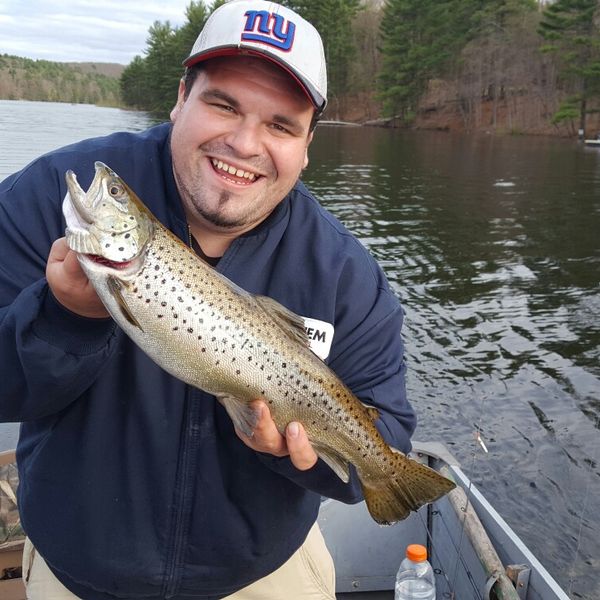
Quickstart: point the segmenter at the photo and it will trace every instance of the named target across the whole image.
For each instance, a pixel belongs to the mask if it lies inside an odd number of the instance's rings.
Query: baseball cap
[[[326,65],[322,41],[318,31],[307,21],[291,10],[274,2],[263,0],[232,0],[222,5],[209,16],[188,57],[183,63],[185,67],[190,67],[202,61],[221,56],[245,54],[257,56],[271,60],[288,72],[302,88],[318,112],[323,112],[327,102],[327,84]]]

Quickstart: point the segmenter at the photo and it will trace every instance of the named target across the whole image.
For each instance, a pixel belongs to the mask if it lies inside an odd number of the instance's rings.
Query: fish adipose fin
[[[222,395],[216,395],[219,402],[223,405],[234,424],[235,428],[242,432],[245,436],[252,437],[258,421],[260,417],[260,412],[245,402],[232,396]]]
[[[276,324],[280,327],[283,332],[295,342],[299,342],[308,347],[311,345],[305,327],[304,320],[300,317],[276,301],[266,296],[255,296],[257,302],[266,313],[272,317]]]
[[[454,482],[442,476],[438,472],[407,457],[399,452],[393,452],[393,473],[391,477],[370,483],[363,483],[363,494],[369,511],[374,520],[380,524],[388,525],[404,519],[409,516],[410,512],[418,510],[422,506],[438,499],[455,488]]]
[[[143,329],[138,321],[131,312],[121,292],[122,287],[118,280],[113,277],[109,277],[107,280],[108,287],[116,301],[123,316],[129,323],[138,328],[143,332]]]
[[[370,419],[371,419],[373,423],[378,419],[380,418],[380,410],[375,407],[361,402],[361,403],[365,408]]]

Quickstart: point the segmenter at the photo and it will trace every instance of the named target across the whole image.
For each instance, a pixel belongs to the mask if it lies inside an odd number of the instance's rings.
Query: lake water
[[[600,468],[600,149],[587,148],[573,141],[531,137],[458,136],[442,133],[320,126],[310,150],[310,165],[303,177],[320,200],[361,239],[383,266],[407,313],[405,333],[410,372],[408,391],[420,418],[416,440],[440,440],[449,446],[468,474],[572,598],[600,598]],[[87,106],[0,101],[0,179],[45,151],[88,136],[144,128],[152,122],[145,114]],[[16,440],[15,425],[0,425],[0,447],[12,446]],[[488,453],[474,439],[479,429]]]

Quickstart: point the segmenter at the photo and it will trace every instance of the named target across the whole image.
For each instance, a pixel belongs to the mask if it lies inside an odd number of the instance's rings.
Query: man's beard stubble
[[[220,213],[220,208],[226,205],[231,197],[231,193],[226,191],[220,193],[216,211],[208,211],[205,207],[200,194],[195,194],[178,176],[174,169],[174,175],[179,193],[184,207],[188,206],[188,210],[192,210],[209,223],[220,228],[227,229],[232,229],[244,225],[243,217],[235,219],[229,219]]]

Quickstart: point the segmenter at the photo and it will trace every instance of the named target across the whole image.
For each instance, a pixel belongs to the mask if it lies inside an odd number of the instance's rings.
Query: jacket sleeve
[[[7,422],[25,421],[55,414],[79,397],[98,375],[99,369],[113,350],[116,333],[112,319],[87,319],[71,313],[54,299],[45,280],[45,269],[48,253],[54,240],[65,235],[61,206],[66,187],[61,183],[62,175],[52,168],[47,159],[41,158],[0,184],[0,380],[0,421]]]
[[[376,422],[376,427],[388,444],[406,453],[411,449],[410,438],[416,426],[416,417],[407,399],[405,382],[406,367],[401,329],[403,322],[403,309],[392,291],[380,268],[372,258],[366,254],[355,261],[349,261],[341,271],[338,281],[334,340],[328,364],[360,400],[377,408],[380,415]],[[273,469],[291,479],[301,486],[324,496],[351,503],[362,500],[362,492],[355,469],[351,468],[351,481],[345,485],[321,459],[311,470],[298,472],[288,458],[262,457]]]

